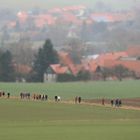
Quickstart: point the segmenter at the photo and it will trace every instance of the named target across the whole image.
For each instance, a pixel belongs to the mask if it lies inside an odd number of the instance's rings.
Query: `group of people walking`
[[[122,100],[120,99],[114,99],[116,100],[112,99],[111,102],[110,100],[112,108],[113,106],[118,107],[122,106]]]
[[[114,107],[121,107],[122,105],[122,100],[120,99],[111,99],[110,102],[111,106]],[[103,105],[105,105],[105,100],[106,99],[102,98],[101,103]]]
[[[34,100],[48,100],[48,95],[44,94],[33,94],[32,97],[30,93],[22,92],[20,94],[20,98],[23,99],[28,99],[32,98]],[[114,107],[121,107],[122,105],[122,100],[117,98],[118,99],[111,99],[110,102],[111,106]],[[10,98],[10,93],[9,92],[7,93],[3,92],[5,91],[0,91],[0,97],[5,97]],[[77,105],[78,102],[80,104],[82,100],[83,99],[79,96],[76,96],[74,100],[74,101]],[[56,102],[61,101],[61,97],[59,96],[54,96],[54,101]],[[105,105],[105,100],[106,99],[102,98],[101,103],[103,105]]]
[[[34,100],[39,100],[44,101],[42,100],[47,101],[48,99],[48,95],[44,94],[35,94],[31,95],[30,93],[21,92],[20,94],[20,98],[23,99],[28,99],[32,98]],[[59,96],[54,96],[55,103],[56,102],[57,102],[61,100],[61,97]]]
[[[22,92],[20,94],[20,98],[23,99],[30,99],[30,93]]]
[[[0,91],[0,97],[6,97],[7,96],[7,98],[10,98],[10,93],[8,92],[7,94],[3,91]]]
[[[44,94],[33,94],[33,99],[36,100],[47,100],[48,99],[48,95]]]
[[[76,96],[75,99],[75,103],[81,103],[82,99],[80,96]]]
[[[32,97],[30,93],[22,92],[20,94],[20,98],[23,99],[28,99],[32,98],[34,100],[47,100],[48,99],[48,95],[42,94],[33,94]]]
[[[44,101],[48,100],[48,95],[44,94],[35,94],[31,95],[30,93],[22,92],[20,94],[20,98],[23,99],[30,99],[30,98],[34,100],[43,100],[41,101],[46,100]],[[54,96],[54,100],[57,102],[61,100],[61,97],[59,96]]]

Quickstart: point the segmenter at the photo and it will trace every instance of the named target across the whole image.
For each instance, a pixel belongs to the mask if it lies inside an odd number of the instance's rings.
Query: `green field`
[[[99,107],[93,106],[72,104],[52,103],[45,102],[39,101],[25,101],[9,99],[0,99],[0,139],[3,140],[119,140],[140,140],[140,111],[129,110],[125,110],[113,108]]]
[[[37,101],[14,99],[0,98],[0,139],[3,140],[119,140],[140,140],[140,111],[136,110],[128,110],[117,108],[93,106],[89,105],[79,104],[69,104],[49,102],[43,101]],[[76,96],[80,96],[85,99],[106,98],[113,98],[117,97],[122,98],[131,98],[140,97],[140,81],[123,81],[121,82],[117,81],[103,82],[85,82],[63,83],[48,83],[44,84],[40,83],[0,83],[0,89],[6,92],[10,92],[12,96],[19,96],[20,91],[21,92],[40,93],[44,94],[48,94],[49,99],[53,99],[55,95],[60,95],[62,99],[72,99]]]
[[[47,84],[37,83],[0,83],[0,90],[2,90],[6,92],[10,92],[12,96],[13,95],[19,96],[20,92],[30,92],[31,94],[35,93],[39,93],[46,94],[48,95],[50,99],[53,99],[55,95],[57,95],[61,96],[62,99],[72,99],[76,96],[80,96],[84,99],[106,98],[133,98],[140,97],[140,82],[139,80],[137,81],[126,81],[118,82],[120,81],[100,82],[84,82],[64,83],[45,83]]]

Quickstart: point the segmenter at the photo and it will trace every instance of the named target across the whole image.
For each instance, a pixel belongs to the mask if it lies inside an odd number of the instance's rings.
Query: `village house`
[[[44,75],[44,82],[56,82],[57,81],[57,77],[60,73],[61,74],[69,73],[69,70],[67,66],[62,66],[59,64],[54,64],[50,65],[50,66],[47,71]]]
[[[138,59],[140,55],[139,56],[138,50],[140,49],[134,47],[132,52],[132,48],[127,49],[129,50],[119,52],[115,52],[105,53],[100,55],[96,55],[96,57],[91,57],[84,58],[81,60],[81,64],[74,64],[74,63],[70,57],[70,56],[68,53],[64,52],[59,52],[60,64],[50,65],[49,69],[48,69],[46,74],[44,76],[44,81],[57,81],[57,76],[60,74],[70,73],[75,76],[81,71],[87,71],[90,73],[91,79],[92,80],[97,80],[102,78],[102,74],[101,73],[104,68],[111,69],[115,67],[116,66],[120,65],[126,68],[130,71],[131,71],[135,74],[135,78],[140,78],[140,60]],[[114,76],[110,79],[115,79]]]

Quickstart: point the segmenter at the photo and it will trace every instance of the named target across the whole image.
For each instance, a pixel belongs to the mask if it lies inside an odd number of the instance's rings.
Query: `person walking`
[[[114,104],[114,100],[112,98],[111,103],[112,108]]]
[[[75,99],[75,103],[79,102],[78,101],[78,97],[76,95]]]
[[[106,99],[102,98],[102,105],[105,105],[105,100]]]
[[[81,103],[82,98],[80,97],[78,97],[78,103]]]
[[[7,96],[8,100],[10,97],[10,93],[8,91]]]

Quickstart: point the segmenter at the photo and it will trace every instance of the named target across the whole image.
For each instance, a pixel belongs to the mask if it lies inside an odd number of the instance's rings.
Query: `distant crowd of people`
[[[47,100],[48,99],[48,95],[44,94],[33,94],[33,99],[36,100]]]
[[[26,99],[30,100],[28,99],[38,100],[42,100],[47,101],[48,99],[48,95],[44,94],[32,94],[32,95],[28,92],[21,92],[20,95],[20,99]],[[117,98],[118,99],[111,99],[110,102],[111,106],[114,107],[121,107],[122,105],[122,100]],[[10,98],[10,94],[9,92],[7,93],[3,92],[5,91],[0,91],[0,97],[9,98]],[[78,103],[80,104],[82,100],[83,99],[79,96],[77,96],[74,98],[74,102],[77,104]],[[57,102],[61,101],[61,97],[59,96],[54,96],[54,101]],[[105,105],[105,100],[103,97],[101,100],[101,104],[104,105]]]
[[[44,94],[32,94],[32,97],[30,93],[21,92],[20,94],[20,98],[23,99],[28,99],[33,98],[31,99],[36,100],[47,101],[48,99],[48,95]],[[59,96],[54,96],[55,103],[56,102],[57,102],[61,100],[61,97]]]
[[[111,98],[110,103],[113,108],[113,106],[117,107],[121,107],[122,105],[122,100],[120,99],[112,99]],[[105,105],[105,100],[106,99],[102,98],[101,103],[103,105]]]
[[[7,98],[10,98],[10,93],[8,92],[7,94],[3,91],[0,91],[0,97],[6,97],[7,96]]]
[[[23,99],[30,99],[30,93],[26,93],[22,92],[20,94],[20,98]]]
[[[110,100],[112,108],[113,106],[118,107],[122,106],[122,100],[120,99],[114,99],[116,100],[112,99],[111,102]]]
[[[79,98],[77,95],[75,98],[75,103],[81,103],[82,99],[79,95]]]

